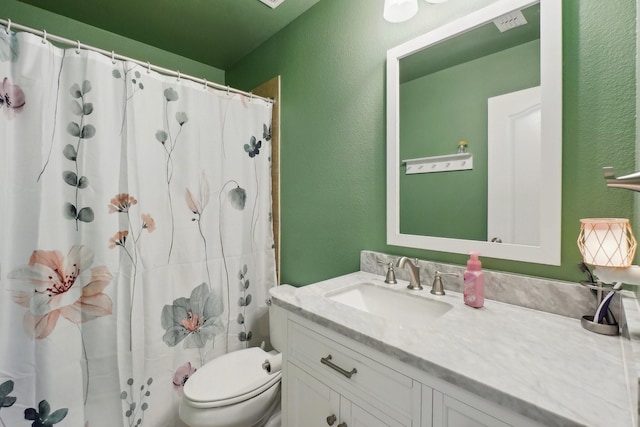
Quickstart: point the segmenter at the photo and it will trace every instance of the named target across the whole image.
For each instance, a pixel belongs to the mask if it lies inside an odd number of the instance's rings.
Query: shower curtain
[[[0,337],[0,427],[32,426],[143,427],[181,426],[176,410],[184,383],[202,364],[226,352],[260,344],[266,334],[268,289],[276,284],[271,209],[270,157],[271,107],[270,102],[212,89],[192,81],[160,75],[134,63],[118,61],[89,50],[63,49],[29,33],[13,33],[0,26]]]

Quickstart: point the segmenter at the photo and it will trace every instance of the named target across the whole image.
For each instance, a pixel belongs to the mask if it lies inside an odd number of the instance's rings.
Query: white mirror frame
[[[562,2],[557,0],[501,0],[391,49],[387,53],[387,244],[392,245],[455,253],[467,254],[471,251],[477,251],[484,257],[513,260],[553,265],[561,265],[561,193],[562,177],[561,173],[562,159]],[[401,168],[399,144],[399,61],[404,57],[492,21],[498,17],[516,10],[520,10],[540,2],[540,30],[542,110],[542,168],[540,211],[540,246],[531,246],[405,234],[400,233],[400,196],[399,187]],[[433,203],[438,203],[437,197],[433,195]]]

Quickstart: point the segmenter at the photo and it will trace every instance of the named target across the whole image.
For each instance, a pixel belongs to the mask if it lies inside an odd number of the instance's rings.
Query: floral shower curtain
[[[8,32],[0,26],[0,349],[0,426],[181,426],[176,410],[184,383],[203,363],[229,351],[260,344],[266,334],[267,290],[276,283],[271,215],[270,146],[271,103],[211,89],[193,82],[157,74],[135,64],[113,60],[91,51],[59,48],[32,34]]]

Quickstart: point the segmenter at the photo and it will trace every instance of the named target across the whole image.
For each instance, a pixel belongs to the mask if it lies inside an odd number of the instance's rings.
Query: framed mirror
[[[562,105],[562,63],[561,2],[553,0],[501,0],[389,50],[387,54],[387,244],[454,253],[479,251],[481,256],[554,265],[560,265]]]

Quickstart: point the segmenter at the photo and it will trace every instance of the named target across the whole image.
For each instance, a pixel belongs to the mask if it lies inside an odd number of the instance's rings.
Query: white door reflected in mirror
[[[536,87],[489,98],[488,103],[488,213],[487,233],[489,241],[535,246],[540,244],[539,226],[540,222],[541,126],[541,94],[540,87]]]

